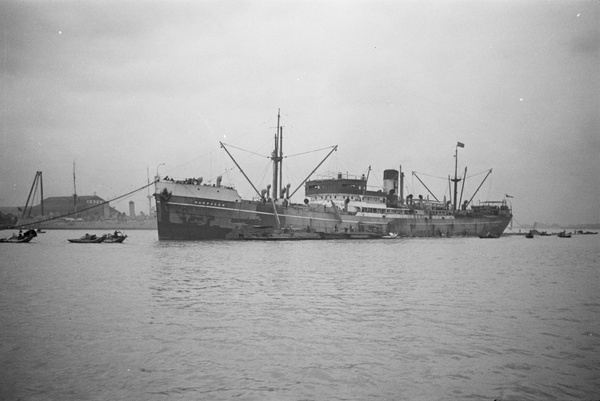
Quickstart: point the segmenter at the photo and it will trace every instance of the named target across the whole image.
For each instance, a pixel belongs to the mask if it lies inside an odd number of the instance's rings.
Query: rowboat
[[[119,231],[115,231],[114,233],[110,234],[106,234],[103,242],[108,243],[122,243],[127,237],[128,236]]]
[[[85,235],[77,239],[69,239],[67,240],[71,243],[99,243],[103,242],[106,238],[106,234],[99,237],[95,235],[91,235],[86,233]]]
[[[33,238],[37,236],[35,229],[31,229],[25,232],[26,233],[19,232],[19,234],[12,234],[12,236],[7,238],[4,238],[0,239],[1,244],[2,243],[26,243],[30,242]]]

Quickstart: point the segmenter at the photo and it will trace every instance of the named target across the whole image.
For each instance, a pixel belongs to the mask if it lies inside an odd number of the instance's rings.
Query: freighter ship
[[[155,189],[158,235],[160,240],[298,240],[321,239],[372,239],[379,238],[477,236],[487,238],[499,237],[512,219],[511,205],[507,200],[481,202],[477,205],[472,205],[472,199],[463,201],[458,199],[458,183],[465,180],[457,176],[458,148],[465,145],[457,142],[454,178],[449,180],[454,185],[453,200],[438,200],[433,193],[415,198],[410,194],[404,196],[404,174],[401,168],[385,170],[383,176],[383,187],[377,190],[367,189],[368,175],[352,176],[340,173],[333,177],[309,179],[338,146],[333,147],[326,157],[298,187],[304,186],[305,195],[303,204],[293,203],[289,200],[297,190],[291,191],[289,184],[283,188],[281,173],[283,157],[283,133],[279,116],[271,158],[273,165],[273,184],[259,192],[224,145],[220,144],[250,183],[257,196],[252,199],[243,199],[235,188],[223,185],[219,176],[214,184],[203,183],[202,178],[173,179],[156,177]]]

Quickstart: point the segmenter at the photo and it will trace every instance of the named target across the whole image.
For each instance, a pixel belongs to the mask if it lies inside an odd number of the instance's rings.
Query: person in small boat
[[[24,238],[22,230],[19,230],[18,237],[19,240]]]

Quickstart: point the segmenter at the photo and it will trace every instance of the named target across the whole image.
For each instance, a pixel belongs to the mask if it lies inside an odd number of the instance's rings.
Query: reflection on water
[[[598,238],[578,237],[567,241],[553,237],[528,241],[518,236],[495,240],[463,239],[407,239],[388,241],[244,242],[157,242],[155,232],[132,232],[125,244],[83,245],[64,244],[65,233],[49,232],[25,249],[12,246],[4,256],[10,263],[0,269],[1,332],[0,337],[2,363],[6,376],[0,390],[0,399],[229,399],[233,397],[246,400],[353,399],[487,399],[491,400],[594,399],[600,387],[597,355],[600,350],[600,297],[597,292],[599,251]]]

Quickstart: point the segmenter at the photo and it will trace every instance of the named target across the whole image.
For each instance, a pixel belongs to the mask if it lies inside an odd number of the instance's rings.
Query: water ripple
[[[225,242],[189,243],[156,241],[155,233],[134,233],[126,247],[70,247],[63,243],[65,233],[49,232],[32,248],[7,247],[0,273],[0,359],[4,373],[0,399],[106,400],[110,399],[187,400],[191,399],[294,400],[416,400],[528,400],[597,399],[600,371],[597,356],[600,352],[600,296],[597,290],[600,274],[594,261],[600,260],[597,239],[579,237],[570,242],[545,239],[531,243],[510,237],[488,242],[475,239],[420,239],[392,241],[332,241],[287,243]]]

